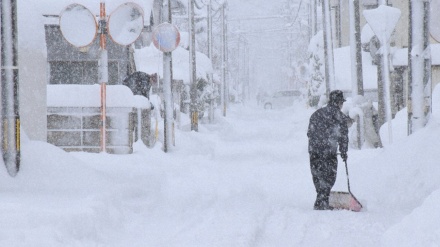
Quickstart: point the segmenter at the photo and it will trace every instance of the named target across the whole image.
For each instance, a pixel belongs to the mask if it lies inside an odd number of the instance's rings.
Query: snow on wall
[[[404,49],[399,49],[394,52],[391,59],[392,61],[393,66],[407,66],[408,64],[408,48],[402,48]]]
[[[434,89],[432,95],[432,119],[438,123],[440,124],[440,84],[438,84]]]
[[[432,65],[440,65],[440,44],[430,44],[431,54],[431,61]]]
[[[342,90],[351,90],[352,85],[351,72],[351,59],[350,46],[339,48],[334,50],[335,61],[335,74],[336,88]],[[372,59],[369,53],[366,52],[362,52],[363,73],[363,77],[364,89],[377,89],[377,66],[372,64]]]

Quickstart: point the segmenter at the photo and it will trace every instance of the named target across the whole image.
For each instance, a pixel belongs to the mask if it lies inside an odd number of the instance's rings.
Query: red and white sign
[[[163,52],[171,52],[177,48],[180,42],[180,33],[178,29],[175,25],[168,23],[163,23],[159,25],[158,25],[153,32],[152,39],[153,39],[153,43],[157,49],[158,49]]]

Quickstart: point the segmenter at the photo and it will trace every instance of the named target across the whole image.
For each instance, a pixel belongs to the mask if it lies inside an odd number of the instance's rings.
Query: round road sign
[[[176,49],[180,42],[180,33],[178,29],[175,25],[168,23],[163,23],[159,25],[158,25],[153,32],[153,44],[154,44],[156,48],[163,52],[171,52]]]

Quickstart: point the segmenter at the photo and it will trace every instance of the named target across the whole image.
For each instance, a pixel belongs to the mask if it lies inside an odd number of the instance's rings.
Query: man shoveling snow
[[[342,91],[335,90],[330,93],[328,105],[314,112],[310,118],[307,135],[309,139],[308,149],[310,158],[310,164],[313,181],[317,194],[316,200],[314,206],[314,210],[331,210],[334,208],[329,205],[329,198],[331,189],[335,183],[336,179],[338,162],[337,155],[338,145],[342,158],[345,163],[347,159],[348,141],[348,130],[347,121],[349,118],[341,112],[342,106],[345,101]]]

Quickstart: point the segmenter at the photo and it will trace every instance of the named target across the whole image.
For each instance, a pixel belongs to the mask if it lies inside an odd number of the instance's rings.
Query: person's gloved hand
[[[346,152],[342,152],[344,153],[341,153],[341,157],[344,162],[346,162],[348,157]]]

